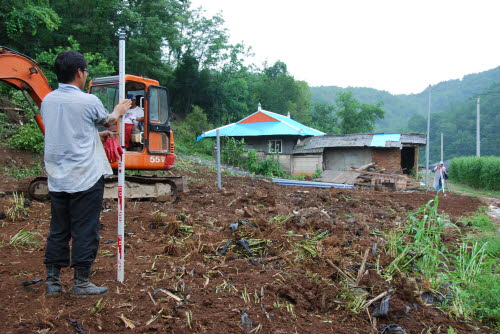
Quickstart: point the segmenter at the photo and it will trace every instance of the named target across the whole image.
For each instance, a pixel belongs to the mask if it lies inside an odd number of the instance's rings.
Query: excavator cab
[[[127,150],[125,163],[127,169],[152,170],[163,170],[171,168],[175,161],[173,132],[171,132],[168,108],[168,93],[166,88],[159,86],[158,81],[137,76],[129,75],[125,75],[125,94],[130,98],[137,99],[139,103],[137,105],[144,110],[144,119],[142,125],[133,129],[131,140],[131,147]],[[111,113],[114,107],[118,102],[118,76],[110,76],[108,77],[94,78],[89,85],[89,93],[98,96],[103,103],[108,112]],[[112,169],[117,169],[117,163],[111,163]],[[115,128],[110,129],[115,130],[120,129],[118,121]]]
[[[136,133],[133,147],[125,152],[125,169],[130,170],[166,170],[173,167],[175,160],[173,132],[170,127],[167,90],[159,85],[158,81],[138,76],[125,75],[125,84],[126,94],[135,96],[143,96],[139,100],[139,105],[144,109],[144,116],[143,127]],[[44,125],[42,117],[37,109],[33,107],[28,94],[39,108],[42,100],[52,90],[44,74],[36,62],[28,57],[7,47],[0,46],[0,81],[5,82],[22,92],[33,110],[35,119],[40,129],[44,133]],[[161,176],[126,175],[125,180],[127,188],[127,198],[148,199],[155,199],[160,201],[175,200],[178,191],[182,192],[187,191],[187,176]],[[110,114],[118,101],[118,75],[108,77],[94,78],[89,85],[89,92],[99,97],[107,110]],[[20,192],[26,192],[31,199],[40,200],[48,199],[47,177],[41,176],[35,178],[20,188]],[[117,198],[117,177],[106,178],[104,198]],[[117,171],[118,163],[111,163],[111,167]],[[115,130],[120,128],[118,121]]]

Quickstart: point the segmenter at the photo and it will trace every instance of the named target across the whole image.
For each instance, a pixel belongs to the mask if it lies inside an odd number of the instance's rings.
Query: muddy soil
[[[434,333],[445,333],[450,325],[460,333],[489,333],[479,324],[452,319],[441,310],[423,304],[418,294],[425,289],[425,280],[401,274],[388,283],[377,272],[377,256],[381,267],[392,261],[384,252],[384,240],[373,232],[386,231],[404,223],[406,215],[434,198],[435,193],[386,193],[351,190],[319,189],[279,186],[265,180],[230,176],[223,177],[224,190],[217,189],[215,176],[212,170],[187,163],[177,166],[176,174],[189,176],[189,192],[182,193],[176,203],[160,203],[145,201],[128,201],[126,209],[125,283],[116,283],[116,203],[111,203],[101,215],[101,243],[92,278],[95,283],[106,285],[111,291],[101,298],[74,299],[67,294],[58,298],[45,298],[43,282],[23,287],[21,283],[45,277],[43,258],[50,217],[50,203],[30,202],[28,216],[12,222],[6,219],[0,220],[0,239],[2,256],[0,260],[0,333],[78,333],[75,320],[87,333],[221,333],[379,333],[385,325],[396,324],[404,328],[408,334],[424,332],[429,329]],[[480,199],[448,194],[439,199],[440,211],[449,215],[454,222],[477,209],[481,204]],[[388,315],[378,319],[371,315],[380,304],[380,299],[358,314],[352,302],[352,292],[367,294],[367,300],[374,298],[392,288]],[[366,273],[361,277],[357,288],[347,287],[345,280],[333,265],[355,278],[364,253],[369,248]],[[34,239],[39,244],[28,246],[9,246],[9,239],[21,229],[39,233]],[[307,240],[321,234],[328,237],[309,250],[305,246]],[[12,197],[7,193],[0,200],[0,211],[5,213]],[[18,184],[11,179],[2,183],[3,191],[15,190]],[[65,268],[62,275],[63,282],[71,288],[71,269]],[[239,221],[238,227],[229,224]],[[445,236],[451,243],[454,237]]]

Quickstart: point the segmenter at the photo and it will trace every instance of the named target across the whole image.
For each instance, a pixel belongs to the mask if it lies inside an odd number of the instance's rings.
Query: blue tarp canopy
[[[325,134],[322,132],[306,126],[285,116],[263,110],[258,111],[277,120],[275,121],[267,122],[245,123],[234,123],[215,129],[208,131],[197,137],[197,141],[209,137],[216,137],[216,131],[219,130],[221,137],[235,137],[264,136],[290,135],[303,136],[319,136]],[[253,114],[248,117],[251,117]]]

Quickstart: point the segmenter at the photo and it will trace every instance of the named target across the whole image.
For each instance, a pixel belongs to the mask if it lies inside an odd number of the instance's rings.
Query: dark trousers
[[[66,267],[70,265],[70,250],[69,245],[70,239],[72,240],[71,263],[71,267],[90,267],[94,261],[96,257],[99,244],[99,219],[102,206],[104,187],[104,177],[101,177],[94,186],[85,191],[75,193],[57,192],[50,192],[51,206],[51,214],[50,231],[48,236],[44,263],[47,265],[53,265],[61,267]]]

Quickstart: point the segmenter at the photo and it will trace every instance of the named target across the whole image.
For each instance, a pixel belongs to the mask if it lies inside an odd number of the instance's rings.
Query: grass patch
[[[477,233],[467,235],[461,232],[461,240],[456,248],[447,246],[442,240],[442,236],[445,232],[445,227],[452,227],[458,229],[455,225],[446,222],[446,218],[438,214],[438,199],[437,197],[406,218],[406,224],[403,228],[383,234],[387,241],[386,252],[395,259],[382,272],[382,276],[389,280],[401,272],[411,272],[425,277],[431,290],[439,293],[444,285],[450,286],[447,293],[451,296],[451,300],[445,300],[440,306],[454,316],[463,319],[475,318],[490,326],[496,327],[500,326],[500,308],[498,295],[500,294],[500,276],[498,272],[500,243],[496,229],[490,218],[480,211],[462,221],[474,227]]]
[[[39,163],[29,167],[20,167],[14,166],[10,167],[4,166],[2,168],[3,172],[5,173],[16,180],[24,178],[31,177],[39,176],[44,174],[44,170],[42,165]]]
[[[446,182],[447,187],[446,188],[447,191],[451,191],[458,194],[472,196],[476,197],[481,196],[486,196],[500,198],[500,191],[482,189],[478,189],[464,184],[462,184],[457,181],[448,179]]]

